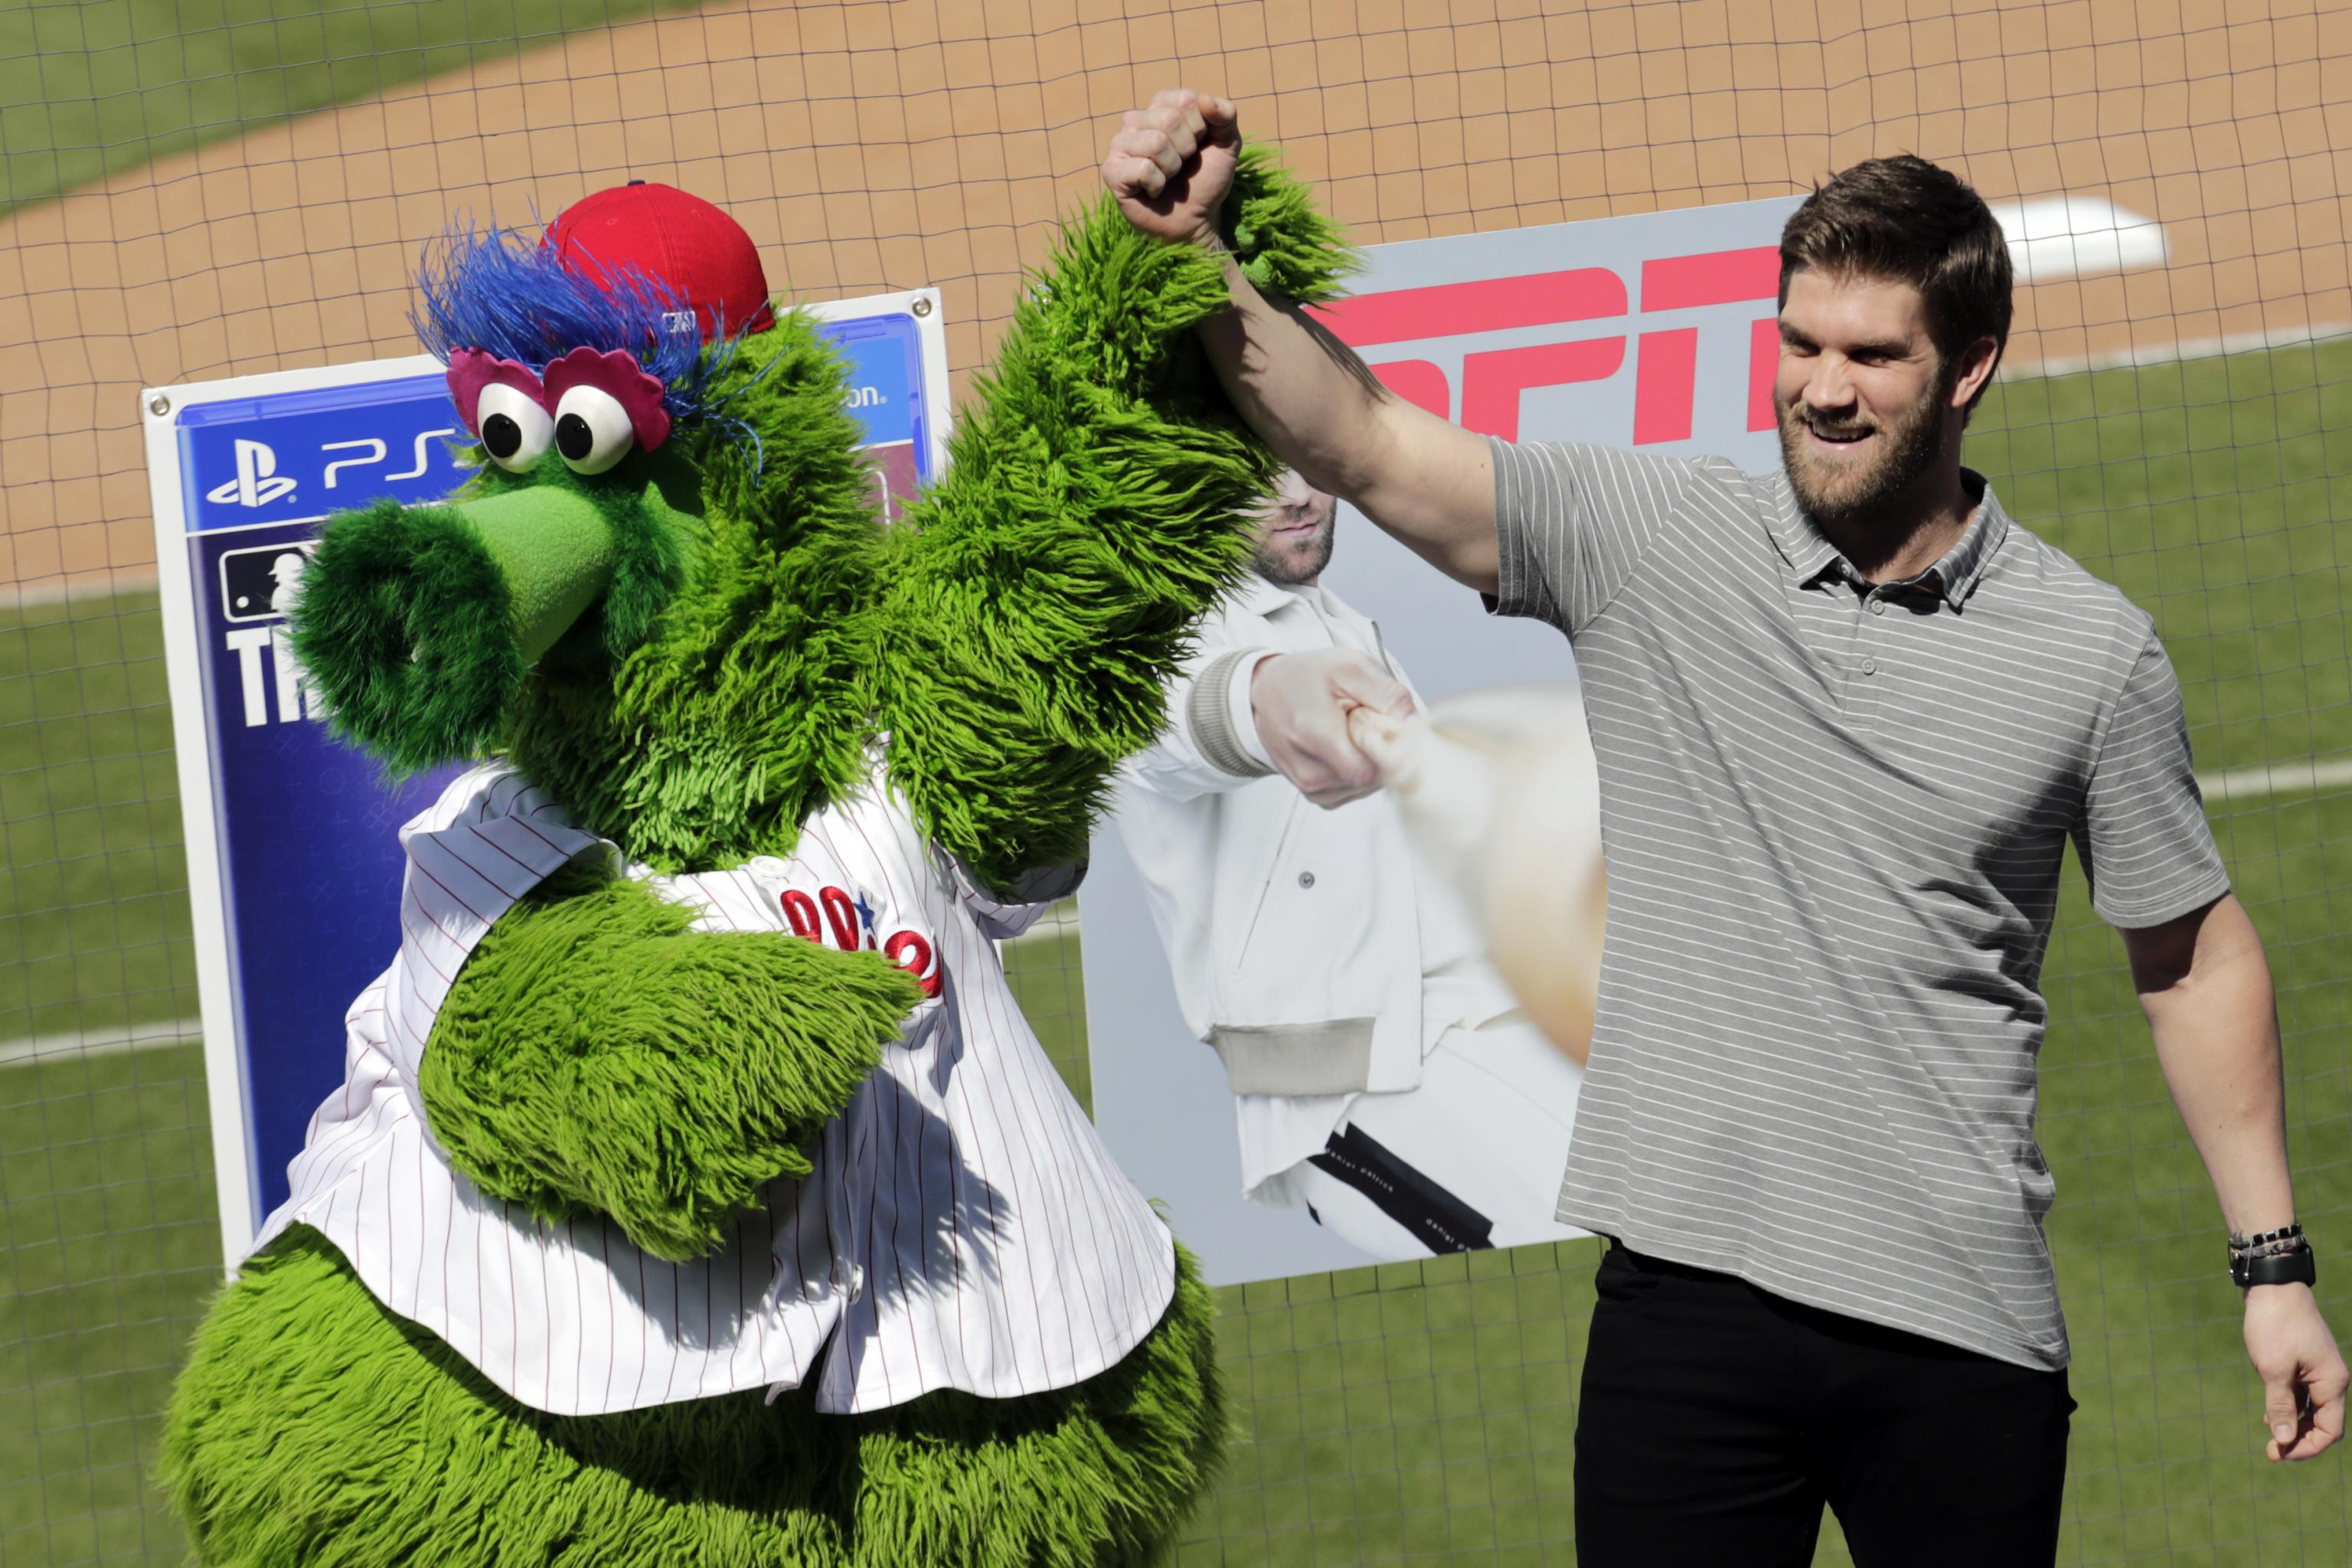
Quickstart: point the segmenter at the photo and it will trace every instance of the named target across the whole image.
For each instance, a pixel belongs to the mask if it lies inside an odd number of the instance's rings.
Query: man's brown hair
[[[1949,372],[1958,355],[1979,336],[1994,340],[1997,361],[2005,345],[2012,316],[2012,268],[2005,237],[1986,205],[1971,187],[1947,170],[1913,154],[1857,163],[1818,187],[1791,216],[1781,233],[1779,300],[1785,306],[1791,277],[1799,268],[1909,283],[1920,290],[1929,331]]]

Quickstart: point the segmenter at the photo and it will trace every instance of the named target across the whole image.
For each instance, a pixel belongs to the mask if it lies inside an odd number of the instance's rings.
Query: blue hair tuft
[[[417,276],[422,306],[410,318],[425,348],[446,363],[457,349],[474,349],[523,364],[536,374],[575,348],[630,353],[665,385],[664,405],[675,421],[716,418],[704,395],[711,375],[730,361],[741,339],[723,320],[707,354],[694,308],[670,286],[633,268],[612,268],[613,288],[560,263],[555,253],[505,227],[477,232],[469,223],[428,245]]]

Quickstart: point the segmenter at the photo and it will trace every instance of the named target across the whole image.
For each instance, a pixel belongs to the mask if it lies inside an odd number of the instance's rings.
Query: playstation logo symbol
[[[234,441],[236,475],[206,492],[205,499],[210,502],[256,508],[273,504],[292,493],[297,481],[291,477],[276,477],[276,454],[268,445],[239,438]]]

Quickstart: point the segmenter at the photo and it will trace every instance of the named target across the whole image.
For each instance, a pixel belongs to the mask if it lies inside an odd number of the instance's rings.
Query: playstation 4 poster
[[[337,742],[288,646],[286,614],[323,523],[336,512],[390,499],[407,506],[440,500],[467,480],[467,443],[437,362],[418,357],[146,390],[142,398],[186,837],[225,1253],[233,1261],[287,1190],[286,1168],[319,1101],[342,1079],[346,1011],[396,949],[402,825],[435,800],[456,768],[394,782],[372,760]],[[878,510],[893,518],[944,458],[947,375],[939,300],[930,290],[831,304],[814,310],[852,366],[850,409],[866,429]]]

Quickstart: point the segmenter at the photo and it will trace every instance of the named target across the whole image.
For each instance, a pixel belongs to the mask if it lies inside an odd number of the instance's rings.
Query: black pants
[[[1803,1568],[1811,1562],[1824,1501],[1835,1510],[1859,1568],[2027,1568],[2054,1561],[2072,1402],[2063,1372],[2041,1372],[1774,1298],[1734,1278],[1644,1257],[1613,1244],[1600,1266],[1575,1441],[1575,1510],[1579,1562],[1586,1568]]]

